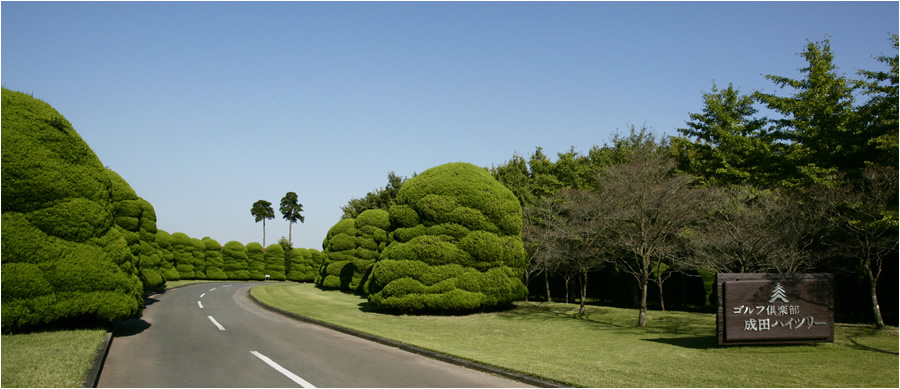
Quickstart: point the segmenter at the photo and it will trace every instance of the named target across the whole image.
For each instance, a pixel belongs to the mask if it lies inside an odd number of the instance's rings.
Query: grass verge
[[[463,316],[415,316],[378,313],[361,297],[336,291],[323,291],[310,284],[274,284],[254,287],[251,293],[261,301],[288,311],[348,328],[497,367],[580,387],[898,387],[898,333],[895,327],[882,331],[862,326],[836,326],[835,342],[809,345],[737,347],[718,347],[715,335],[715,315],[698,313],[650,311],[646,328],[637,328],[637,310],[605,307],[587,307],[586,316],[576,318],[577,306],[554,303],[519,303],[512,310]]]
[[[106,329],[93,329],[91,330],[66,330],[25,334],[2,335],[2,378],[1,387],[80,387],[90,367],[96,352],[106,333]]]

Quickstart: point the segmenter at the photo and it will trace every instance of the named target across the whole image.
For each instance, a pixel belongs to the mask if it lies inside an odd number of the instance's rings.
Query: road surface
[[[525,384],[439,361],[282,316],[259,307],[247,297],[248,288],[257,284],[223,282],[197,284],[181,287],[151,297],[141,318],[132,320],[117,330],[99,380],[98,387],[525,387]]]

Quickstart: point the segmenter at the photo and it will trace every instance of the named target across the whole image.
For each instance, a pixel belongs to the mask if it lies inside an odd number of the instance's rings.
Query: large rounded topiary
[[[330,229],[323,245],[325,260],[322,265],[316,282],[320,287],[332,289],[340,289],[360,292],[366,280],[371,267],[380,255],[387,242],[387,230],[390,225],[389,213],[380,209],[371,209],[363,212],[354,219],[343,219]]]
[[[373,267],[367,286],[370,302],[381,307],[404,312],[438,311],[443,312],[462,312],[496,307],[524,297],[527,291],[521,280],[526,266],[525,253],[521,239],[522,211],[516,196],[482,168],[466,163],[449,163],[428,170],[406,182],[398,193],[396,204],[390,209],[391,242]]]
[[[134,257],[122,229],[116,227],[115,193],[113,177],[65,118],[49,105],[22,93],[2,89],[2,205],[2,322],[3,330],[10,330],[60,321],[87,320],[111,321],[139,314],[143,308],[142,287],[134,261]]]

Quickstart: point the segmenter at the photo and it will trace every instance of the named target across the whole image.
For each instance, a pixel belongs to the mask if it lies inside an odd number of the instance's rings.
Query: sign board
[[[811,342],[833,342],[834,332],[833,278],[830,274],[818,273],[718,273],[717,278],[718,306],[717,325],[719,345],[804,343]]]

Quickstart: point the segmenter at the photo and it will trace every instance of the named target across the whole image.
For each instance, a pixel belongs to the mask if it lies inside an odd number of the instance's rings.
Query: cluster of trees
[[[518,155],[490,172],[515,193],[525,210],[524,239],[529,261],[526,281],[541,274],[580,280],[582,305],[586,298],[588,275],[603,268],[633,276],[640,293],[639,325],[644,325],[649,285],[656,282],[661,293],[663,282],[674,273],[709,275],[719,272],[792,272],[807,271],[854,272],[866,280],[873,321],[881,328],[884,324],[876,291],[887,258],[897,258],[897,229],[898,97],[897,56],[877,58],[890,67],[883,72],[859,71],[863,79],[851,80],[836,71],[828,39],[809,43],[802,55],[809,65],[801,70],[807,77],[797,80],[771,75],[766,77],[792,93],[786,96],[756,92],[745,96],[732,86],[703,95],[704,111],[693,115],[677,136],[659,139],[644,129],[631,128],[630,134],[581,155],[572,150],[559,154],[556,162],[551,162],[539,147],[527,160]],[[757,117],[756,104],[762,104],[780,117]],[[858,96],[869,97],[861,104],[855,103]],[[550,299],[549,277],[546,292]]]
[[[306,219],[302,215],[303,207],[298,200],[298,195],[294,192],[288,192],[281,200],[280,206],[279,210],[285,220],[289,222],[289,229],[288,242],[292,244],[292,225],[298,222],[303,223]],[[265,220],[269,220],[274,219],[275,215],[271,203],[265,200],[258,200],[252,206],[250,215],[254,216],[256,222],[263,221],[263,246],[265,246]]]
[[[486,170],[467,163],[450,163],[432,168],[404,182],[389,174],[389,186],[366,196],[380,201],[362,201],[355,199],[345,208],[345,216],[358,215],[340,220],[330,231],[323,245],[328,258],[317,281],[321,287],[349,289],[368,296],[369,301],[378,307],[401,312],[467,312],[502,306],[525,296],[527,292],[522,281],[526,263],[521,237],[522,225],[522,208],[513,193],[495,180]]]

